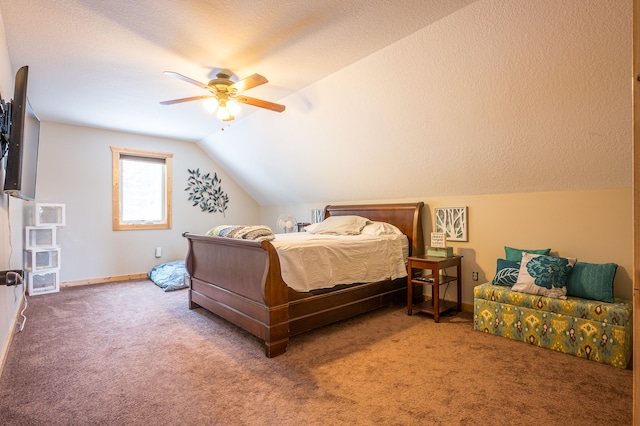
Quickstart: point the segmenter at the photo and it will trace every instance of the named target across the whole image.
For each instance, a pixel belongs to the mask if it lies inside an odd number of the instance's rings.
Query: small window
[[[171,229],[171,168],[172,154],[136,150],[124,148],[112,147],[112,196],[113,230],[159,229]]]

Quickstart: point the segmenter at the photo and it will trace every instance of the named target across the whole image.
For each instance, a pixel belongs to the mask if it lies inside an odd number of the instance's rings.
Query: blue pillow
[[[613,282],[618,265],[614,263],[600,264],[593,264],[582,262],[577,262],[574,266],[573,270],[569,277],[567,285],[567,295],[610,303],[614,303],[613,286]]]
[[[549,255],[551,248],[543,249],[537,249],[533,250],[527,249],[518,249],[506,246],[505,247],[505,254],[506,260],[515,261],[521,261],[522,257],[522,253],[528,253],[544,255]]]
[[[497,262],[496,274],[492,280],[492,284],[497,285],[509,286],[510,287],[514,285],[517,281],[519,273],[521,262],[519,261],[511,261],[503,259],[498,259]]]

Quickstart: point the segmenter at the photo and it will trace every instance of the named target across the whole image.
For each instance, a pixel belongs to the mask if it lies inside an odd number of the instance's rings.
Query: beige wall
[[[473,300],[473,286],[491,280],[495,272],[496,260],[504,257],[504,245],[519,248],[551,248],[554,256],[575,257],[580,261],[592,263],[615,263],[619,264],[614,283],[616,297],[632,299],[632,198],[631,188],[624,189],[483,195],[448,197],[426,197],[418,199],[384,200],[371,200],[378,202],[424,201],[426,206],[423,212],[425,239],[427,246],[433,225],[433,208],[468,206],[468,242],[449,242],[456,252],[463,255],[463,302],[470,305]],[[311,209],[339,203],[328,202],[323,204],[314,204],[261,207],[261,223],[274,227],[278,215],[287,212],[294,215],[300,221],[311,221]],[[455,300],[455,288],[447,290],[447,299]],[[478,282],[471,281],[473,271],[480,273]],[[352,201],[360,204],[364,201]]]

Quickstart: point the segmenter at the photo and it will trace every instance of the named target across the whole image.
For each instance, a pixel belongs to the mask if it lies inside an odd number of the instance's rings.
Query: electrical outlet
[[[472,277],[473,281],[478,281],[478,272],[472,272]]]
[[[155,250],[155,256],[156,258],[160,258],[162,255],[162,248],[160,247],[156,247]]]

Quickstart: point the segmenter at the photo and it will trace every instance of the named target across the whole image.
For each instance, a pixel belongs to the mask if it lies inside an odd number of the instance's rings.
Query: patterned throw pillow
[[[614,279],[618,265],[614,263],[600,264],[594,264],[582,262],[577,262],[569,278],[567,285],[567,295],[611,303],[615,303],[614,292]]]
[[[516,284],[518,278],[521,262],[519,261],[511,261],[503,259],[498,259],[497,262],[496,274],[492,281],[492,284],[497,285],[509,286],[510,287]]]
[[[566,299],[567,289],[566,285],[570,274],[576,261],[576,258],[562,258],[529,253],[523,253],[517,282],[512,288],[513,291],[542,295],[542,296]]]
[[[505,256],[506,260],[513,261],[521,261],[522,255],[524,253],[528,253],[545,255],[549,255],[551,248],[543,249],[518,249],[506,246],[505,247]]]

